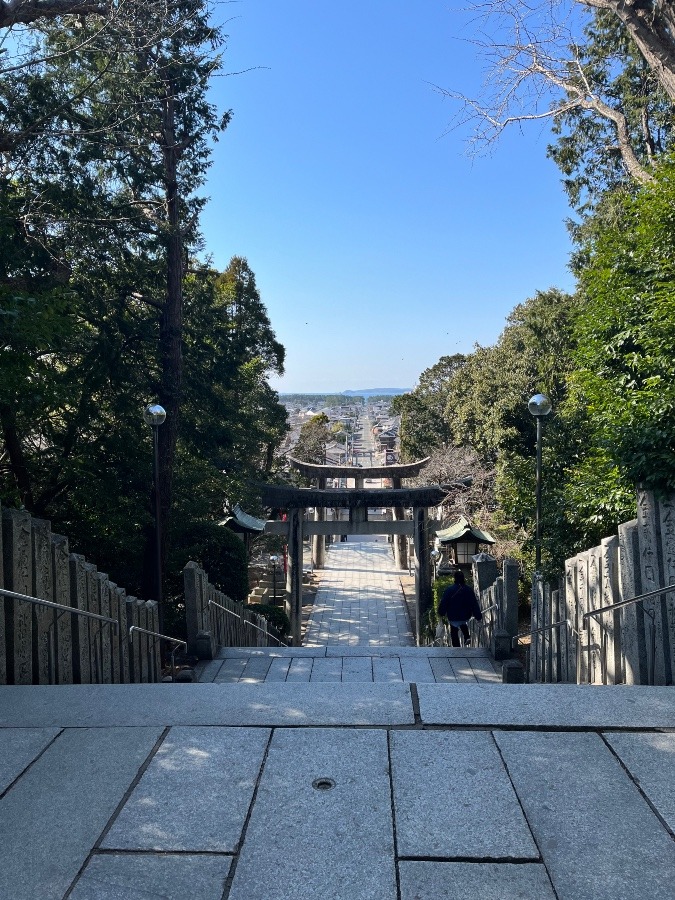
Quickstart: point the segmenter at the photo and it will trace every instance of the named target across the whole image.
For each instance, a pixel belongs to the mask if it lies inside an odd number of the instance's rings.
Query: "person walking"
[[[444,590],[438,609],[439,616],[446,616],[450,624],[451,638],[452,647],[460,647],[459,631],[461,630],[464,640],[464,646],[469,646],[470,640],[468,622],[472,617],[482,621],[482,613],[476,596],[472,588],[466,585],[463,572],[459,569],[454,576],[454,584]]]

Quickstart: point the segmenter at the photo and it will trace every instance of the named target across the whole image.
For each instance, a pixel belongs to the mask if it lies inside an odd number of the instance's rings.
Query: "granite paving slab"
[[[418,682],[423,683],[435,683],[435,677],[429,661],[429,657],[423,657],[401,656],[399,659],[403,680],[406,682],[414,683]]]
[[[357,657],[346,657],[342,659],[342,682],[373,682],[372,659],[368,656],[359,656]]]
[[[674,900],[675,844],[619,763],[597,734],[510,732],[495,732],[495,737],[552,881],[559,900],[577,900],[582,897],[591,897],[595,900]]]
[[[385,731],[368,730],[305,729],[291,730],[280,729],[274,733],[228,900],[271,900],[345,898],[352,900],[392,900],[396,895],[393,832]],[[321,780],[325,781],[327,789],[320,789]]]
[[[0,795],[4,792],[19,775],[25,770],[59,733],[59,728],[34,728],[0,729]]]
[[[436,682],[440,684],[447,683],[455,684],[457,680],[450,659],[446,657],[430,657],[429,660]]]
[[[386,683],[402,682],[403,679],[401,669],[401,665],[398,657],[374,657],[372,662],[373,666],[373,682]]]
[[[272,657],[250,657],[246,662],[245,667],[240,676],[240,683],[249,683],[258,684],[263,683],[271,665]]]
[[[233,658],[221,661],[220,668],[213,681],[219,684],[233,684],[238,683],[246,667],[247,659],[241,658]],[[200,680],[206,681],[206,678]]]
[[[498,672],[495,665],[491,659],[469,658],[468,662],[478,682],[495,683],[502,683],[502,678],[501,671]]]
[[[496,746],[489,732],[397,731],[391,733],[391,753],[398,850],[401,857],[484,858],[514,860],[537,859],[539,854]]]
[[[308,647],[301,646],[292,648],[284,647],[275,647],[261,648],[245,647],[237,648],[233,647],[221,648],[218,655],[219,659],[248,659],[252,657],[297,657],[301,656],[308,657],[317,657],[326,656],[326,650],[325,646]]]
[[[602,729],[621,728],[640,730],[647,728],[675,728],[675,691],[670,687],[569,685],[565,684],[542,685],[494,684],[431,685],[419,684],[418,689],[421,717],[425,724],[523,727],[584,728]]]
[[[483,863],[400,861],[399,866],[401,900],[543,900],[556,900],[549,878],[543,865],[536,864]]]
[[[402,725],[415,723],[409,684],[370,684],[290,683],[291,671],[287,680],[280,684],[179,684],[24,686],[0,687],[0,727],[102,727],[118,725],[133,726],[214,725],[256,726],[339,725]]]
[[[290,666],[292,661],[292,657],[282,658],[275,657],[277,658],[273,658],[265,679],[265,683],[272,682],[283,682],[286,680]]]
[[[231,865],[231,858],[222,856],[179,854],[115,854],[93,855],[70,895],[69,900],[185,900],[190,897],[199,900],[222,900],[226,881]]]
[[[361,656],[365,652],[372,657],[379,656],[386,657],[390,656],[419,658],[436,657],[451,659],[455,657],[464,658],[491,658],[490,652],[484,648],[459,648],[424,646],[419,647],[413,646],[377,645],[365,647],[361,645],[350,646],[340,645],[327,645],[325,649],[326,656]]]
[[[451,667],[456,679],[457,683],[462,683],[475,684],[478,680],[469,662],[468,658],[453,658],[450,662]]]
[[[314,662],[314,658],[294,658],[291,663],[286,679],[286,683],[293,682],[309,682]]]
[[[658,734],[654,733],[630,734],[610,733],[604,736],[635,780],[673,832],[675,832],[675,733]]]
[[[0,845],[2,856],[0,868],[0,897],[12,900],[60,900],[84,863],[110,818],[161,734],[161,728],[111,728],[102,729],[71,729],[63,732],[0,801]]]
[[[316,658],[313,663],[310,679],[312,683],[319,682],[340,682],[342,679],[342,660],[339,658]]]
[[[236,852],[270,734],[266,728],[178,727],[171,729],[101,845],[106,849]]]
[[[223,665],[223,661],[219,659],[213,659],[197,666],[196,670],[198,673],[198,680],[201,682],[213,682],[219,673]]]

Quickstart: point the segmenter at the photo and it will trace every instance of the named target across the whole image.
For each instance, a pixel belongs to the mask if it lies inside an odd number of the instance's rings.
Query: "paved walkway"
[[[373,683],[501,683],[501,666],[495,663],[487,650],[415,646],[401,587],[399,571],[395,568],[391,551],[387,541],[366,540],[331,544],[320,580],[303,646],[299,648],[222,648],[217,659],[199,667],[199,681],[223,684],[246,683],[250,684],[310,682]]]
[[[320,648],[223,648],[216,659],[200,667],[199,681],[223,684],[246,683],[250,684],[311,682],[382,683],[502,683],[501,664],[495,663],[487,650],[479,649],[428,648],[384,646],[378,647],[334,645]]]
[[[17,900],[390,900],[673,900],[675,863],[675,691],[671,688],[536,685],[291,684],[270,685],[160,684],[0,688],[0,898]]]
[[[320,583],[304,641],[304,646],[326,646],[337,645],[371,647],[390,646],[414,646],[414,640],[400,583],[400,573],[395,567],[392,552],[386,540],[354,541],[332,543],[326,555],[326,566],[320,573]]]

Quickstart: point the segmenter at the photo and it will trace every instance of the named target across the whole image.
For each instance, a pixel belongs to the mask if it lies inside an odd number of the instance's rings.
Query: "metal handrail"
[[[119,623],[116,619],[65,605],[0,588],[0,595],[13,599],[29,602],[34,604],[62,610],[69,613],[99,620],[114,625],[117,630],[119,627]]]
[[[619,608],[667,593],[675,591],[675,584],[644,593],[644,594],[603,607],[592,610],[583,614],[583,620],[593,616],[598,615],[611,610]]]
[[[288,645],[270,633],[265,629],[261,628],[254,623],[246,621],[242,616],[211,599],[209,599],[208,604],[213,605],[238,618],[245,623],[267,635],[271,639],[276,641],[281,646],[288,647]]]
[[[171,641],[176,645],[171,652],[171,657],[172,677],[175,677],[175,653],[177,652],[178,646],[183,645],[187,649],[187,643],[181,639],[165,635],[158,632],[150,631],[139,626],[131,625],[128,631],[129,644],[133,643],[133,632],[136,631],[161,639]]]
[[[553,630],[553,629],[566,624],[571,630],[576,632],[576,630],[569,619],[564,619],[550,625],[517,634],[512,639],[512,646],[514,641],[518,641],[522,638],[529,637],[533,635]]]
[[[587,672],[588,683],[591,683],[591,631],[589,619],[609,611],[635,604],[641,603],[645,600],[675,591],[675,585],[669,585],[640,595],[583,613],[582,618],[586,628]],[[651,619],[650,634],[650,655],[648,661],[648,684],[653,685],[655,681],[656,653],[656,616],[654,611],[648,609],[642,606],[642,611]],[[606,656],[607,650],[605,636],[602,632],[603,626],[598,619],[597,624],[601,630],[600,645],[602,681],[606,678],[607,664]],[[577,633],[578,652],[577,657],[577,682],[580,683],[581,671],[581,634]]]

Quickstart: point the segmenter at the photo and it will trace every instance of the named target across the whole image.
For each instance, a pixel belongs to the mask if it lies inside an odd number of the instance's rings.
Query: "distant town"
[[[356,392],[346,391],[341,394],[280,394],[280,401],[288,413],[289,431],[280,450],[281,456],[293,456],[293,450],[298,442],[302,426],[315,416],[325,414],[336,437],[326,445],[326,463],[363,465],[370,464],[392,464],[398,462],[400,417],[391,411],[391,401],[394,396],[408,392],[404,389],[380,388]]]

